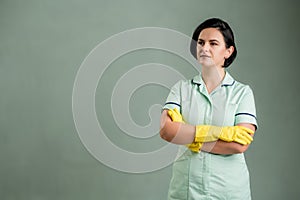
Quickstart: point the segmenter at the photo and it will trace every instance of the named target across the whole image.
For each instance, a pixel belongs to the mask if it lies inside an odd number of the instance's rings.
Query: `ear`
[[[226,50],[224,58],[227,59],[231,56],[234,51],[234,47],[232,46],[231,46],[227,49]]]

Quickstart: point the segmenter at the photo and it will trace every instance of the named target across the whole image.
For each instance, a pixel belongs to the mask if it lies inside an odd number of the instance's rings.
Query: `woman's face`
[[[214,28],[206,28],[201,31],[198,38],[197,45],[197,59],[199,63],[203,66],[213,66],[222,67],[224,64],[225,59],[229,58],[235,48],[232,45],[231,47],[227,49],[226,46],[223,35],[221,33],[218,29]]]

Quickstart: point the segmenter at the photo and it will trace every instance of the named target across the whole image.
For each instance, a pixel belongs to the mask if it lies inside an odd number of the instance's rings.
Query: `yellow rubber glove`
[[[176,122],[180,122],[184,123],[183,117],[182,116],[178,110],[177,108],[173,108],[175,109],[168,110],[168,115],[171,117],[172,121]]]
[[[205,125],[197,125],[196,127],[195,142],[202,142],[200,143],[206,142],[210,142],[215,141],[219,139],[228,142],[236,142],[241,144],[244,145],[250,144],[253,140],[253,138],[248,134],[255,134],[253,133],[255,132],[248,128],[241,126],[224,126],[224,127]]]
[[[198,153],[199,153],[203,143],[199,142],[193,142],[193,143],[185,145],[187,147],[192,151]]]
[[[248,134],[254,134],[254,131],[245,127],[241,126],[227,126],[223,127],[206,125],[197,125],[196,128],[195,138],[193,143],[188,145],[186,145],[189,149],[195,152],[199,152],[203,142],[211,142],[216,141],[220,139],[227,142],[236,142],[244,145],[249,144],[253,141],[253,138]],[[168,114],[172,119],[173,121],[182,122],[184,122],[182,117],[179,111],[175,108],[176,109],[170,110],[169,109]]]
[[[216,141],[219,139],[228,142],[236,142],[241,144],[244,145],[250,144],[253,140],[253,138],[248,134],[254,134],[254,131],[245,127],[241,126],[232,126],[222,127],[206,125],[199,125],[197,126],[196,127],[196,131],[195,138],[193,143],[187,146],[191,151],[195,152],[199,152],[201,147],[204,142],[211,142]]]
[[[185,123],[182,116],[178,110],[178,109],[175,108],[175,109],[168,110],[168,115],[171,117],[172,121],[177,122]],[[200,148],[201,148],[202,144],[201,142],[194,142],[190,144],[187,144],[186,147],[188,147],[191,151],[195,152],[199,152]]]

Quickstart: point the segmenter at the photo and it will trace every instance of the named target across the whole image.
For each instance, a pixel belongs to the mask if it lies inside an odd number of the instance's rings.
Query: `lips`
[[[211,56],[205,55],[200,55],[200,57],[205,57],[209,58]]]

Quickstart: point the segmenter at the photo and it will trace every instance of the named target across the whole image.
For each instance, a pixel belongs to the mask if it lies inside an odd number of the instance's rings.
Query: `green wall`
[[[251,85],[255,95],[259,125],[255,140],[246,153],[251,179],[251,185],[254,200],[300,199],[299,182],[299,132],[296,126],[299,122],[300,102],[298,75],[299,71],[298,55],[299,51],[299,2],[290,0],[286,1],[187,0],[135,0],[88,1],[70,0],[0,0],[0,174],[0,200],[67,200],[97,199],[110,200],[165,200],[171,175],[171,166],[145,173],[136,174],[123,172],[110,168],[93,157],[82,143],[76,129],[72,112],[72,98],[73,86],[77,72],[86,56],[101,42],[113,35],[130,29],[144,27],[160,27],[172,29],[190,36],[195,27],[203,20],[209,17],[220,17],[229,22],[234,30],[238,48],[238,57],[230,69],[231,74],[240,81]],[[147,139],[138,139],[127,136],[116,126],[110,107],[110,97],[115,83],[120,77],[134,66],[151,62],[162,63],[172,67],[187,77],[192,77],[197,72],[190,67],[183,68],[187,63],[179,57],[164,51],[148,49],[128,53],[113,62],[100,81],[95,94],[97,115],[108,138],[119,147],[129,151],[146,152],[162,147],[166,144],[156,135]],[[148,110],[151,105],[164,103],[168,90],[156,84],[148,84],[133,92],[129,105],[132,117],[138,125],[144,126],[149,123]],[[110,51],[123,47],[115,46]],[[160,122],[155,118],[157,127]]]

